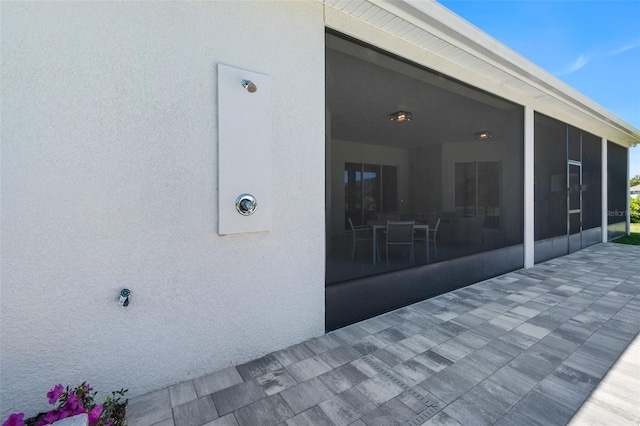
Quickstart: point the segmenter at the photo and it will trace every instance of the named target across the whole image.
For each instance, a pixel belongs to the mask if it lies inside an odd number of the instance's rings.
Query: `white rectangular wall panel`
[[[272,224],[271,163],[272,130],[270,77],[265,75],[225,65],[218,64],[218,123],[219,129],[218,164],[218,186],[219,235],[251,232],[270,231]],[[256,199],[255,211],[249,215],[242,215],[236,207],[236,200],[243,194],[249,194]],[[255,86],[255,91],[249,91],[249,81]],[[247,87],[243,87],[243,82],[247,82]]]

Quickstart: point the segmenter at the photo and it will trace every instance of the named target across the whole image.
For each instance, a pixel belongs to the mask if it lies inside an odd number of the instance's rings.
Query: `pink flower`
[[[54,412],[55,411],[50,411],[43,416],[43,421],[47,423],[45,424],[51,424],[58,420],[59,418],[59,414]]]
[[[60,397],[63,393],[64,389],[62,385],[58,383],[51,391],[47,393],[47,397],[49,398],[49,403],[53,405]]]
[[[14,413],[16,414],[11,414],[7,420],[3,423],[3,426],[24,426],[24,422],[22,420],[23,416],[24,418],[24,413]]]
[[[103,405],[99,405],[94,408],[93,408],[89,414],[88,421],[90,425],[95,423],[103,412]]]
[[[61,420],[70,416],[70,413],[66,411],[62,410],[58,412],[58,420]]]
[[[63,407],[64,410],[69,412],[72,413],[76,412],[79,408],[83,408],[81,401],[78,399],[74,392],[70,392],[68,396],[67,400]]]

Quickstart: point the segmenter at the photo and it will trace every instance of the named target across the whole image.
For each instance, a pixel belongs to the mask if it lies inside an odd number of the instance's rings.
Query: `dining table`
[[[372,228],[373,242],[373,265],[376,265],[378,256],[379,256],[378,249],[378,230],[386,230],[387,226],[387,222],[373,221],[367,221],[367,225]],[[420,230],[425,232],[425,242],[426,262],[429,263],[429,226],[426,224],[416,222],[414,225],[414,230]]]

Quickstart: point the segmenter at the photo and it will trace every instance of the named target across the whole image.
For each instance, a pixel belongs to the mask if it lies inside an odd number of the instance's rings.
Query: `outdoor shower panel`
[[[272,226],[271,161],[272,127],[271,102],[271,85],[269,76],[221,64],[218,64],[218,200],[219,220],[218,233],[222,235],[240,233],[270,231]]]

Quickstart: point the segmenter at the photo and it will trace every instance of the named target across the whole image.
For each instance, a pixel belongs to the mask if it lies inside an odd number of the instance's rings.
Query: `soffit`
[[[537,111],[560,119],[599,136],[628,147],[640,143],[640,131],[582,94],[510,49],[434,1],[415,0],[390,1],[386,0],[323,0],[326,6],[413,45],[426,52],[444,59],[446,63],[472,71],[476,77],[462,80],[487,91],[499,86],[509,90],[499,94],[514,102],[533,107]],[[451,70],[440,64],[427,64],[434,70],[447,74]],[[492,82],[483,86],[482,81]],[[521,95],[510,96],[509,92]]]

